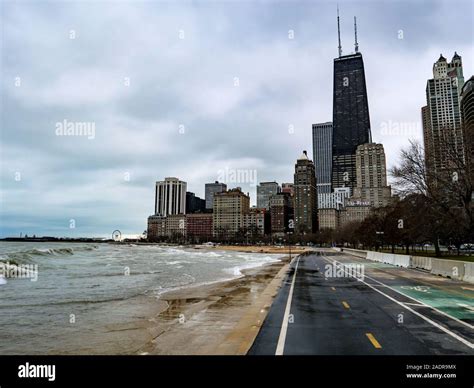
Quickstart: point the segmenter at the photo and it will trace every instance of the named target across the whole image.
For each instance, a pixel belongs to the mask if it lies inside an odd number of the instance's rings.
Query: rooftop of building
[[[238,188],[229,189],[229,190],[214,194],[214,197],[226,196],[230,196],[234,195],[243,196],[249,197],[249,195],[242,192],[241,188],[237,187]]]
[[[260,182],[259,185],[264,185],[273,184],[271,185],[277,184],[277,185],[279,184],[275,181],[267,181],[263,182]]]
[[[465,94],[469,92],[474,89],[474,76],[472,76],[464,83],[461,94]]]
[[[307,152],[305,149],[302,154],[297,160],[309,160],[308,155],[307,157]]]
[[[312,124],[313,129],[314,128],[317,127],[328,126],[332,126],[332,121],[327,121],[329,122],[317,123]]]
[[[366,143],[358,145],[357,149],[362,149],[379,148],[383,148],[383,144],[381,143],[372,142],[370,143]]]
[[[157,181],[156,183],[172,182],[185,183],[187,182],[182,181],[178,178],[174,177],[165,177],[163,181]]]
[[[226,185],[226,184],[221,182],[216,181],[209,183],[205,183],[205,185]]]

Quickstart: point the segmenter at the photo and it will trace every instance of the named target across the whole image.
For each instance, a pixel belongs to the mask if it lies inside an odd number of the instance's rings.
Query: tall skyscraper
[[[220,183],[217,181],[213,182],[215,183],[206,183],[205,186],[205,193],[206,209],[208,210],[212,210],[213,208],[213,202],[214,194],[223,192],[227,190],[227,185],[224,183]]]
[[[167,216],[177,214],[185,214],[186,204],[186,190],[187,184],[185,182],[173,177],[169,177],[162,181],[156,182],[155,195],[155,215],[166,217]]]
[[[462,124],[464,139],[465,149],[465,153],[467,161],[470,165],[470,169],[474,174],[474,76],[471,77],[464,85],[462,89],[461,98],[461,108]]]
[[[315,165],[317,182],[317,187],[318,195],[330,193],[332,185],[331,181],[332,175],[332,135],[333,129],[332,122],[325,122],[327,123],[314,124],[312,125],[313,145],[313,160]]]
[[[294,225],[296,233],[312,233],[318,231],[317,204],[317,194],[315,168],[313,162],[308,159],[306,150],[303,153],[297,161],[295,165],[294,184],[295,197],[294,198],[294,211],[295,221]]]
[[[460,96],[464,82],[461,57],[456,52],[450,63],[442,56],[433,64],[433,78],[427,81],[426,92],[427,105],[422,108],[422,116],[424,141],[426,151],[425,155],[428,175],[434,176],[453,167],[450,161],[452,155],[464,155],[463,133],[461,125]]]
[[[270,209],[269,202],[270,204],[270,197],[281,192],[281,188],[277,182],[261,182],[257,187],[257,208],[264,208],[268,210]]]
[[[422,120],[423,135],[424,143],[425,161],[431,160],[433,152],[433,138],[431,135],[431,124],[430,111],[428,106],[424,106],[421,110]]]
[[[369,143],[358,146],[356,153],[357,184],[354,190],[353,202],[358,201],[364,204],[368,204],[372,207],[380,207],[387,206],[391,197],[391,188],[387,184],[386,162],[383,144]]]
[[[347,187],[354,188],[356,184],[356,150],[358,145],[371,142],[371,133],[364,64],[362,56],[358,49],[356,24],[354,19],[355,35],[355,53],[343,56],[340,42],[339,19],[338,15],[339,57],[334,59],[334,75],[333,86],[334,90],[333,101],[332,185],[332,187]]]

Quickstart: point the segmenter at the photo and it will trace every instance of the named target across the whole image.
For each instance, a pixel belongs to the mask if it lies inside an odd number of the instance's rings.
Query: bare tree
[[[390,173],[394,180],[394,188],[401,198],[405,198],[411,194],[418,194],[417,203],[421,207],[421,199],[427,214],[426,221],[431,239],[435,246],[436,254],[440,254],[438,242],[441,239],[453,239],[459,241],[473,238],[474,224],[474,218],[472,196],[474,187],[473,172],[471,164],[466,162],[462,149],[449,135],[444,141],[442,164],[438,161],[437,167],[431,157],[426,159],[424,149],[418,141],[411,140],[408,148],[401,151],[401,164],[392,168]],[[446,229],[454,219],[456,223],[455,231]]]

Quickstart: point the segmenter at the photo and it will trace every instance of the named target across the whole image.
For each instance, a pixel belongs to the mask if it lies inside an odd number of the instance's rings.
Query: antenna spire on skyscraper
[[[342,49],[341,45],[340,30],[339,13],[339,9],[337,4],[337,17],[338,35],[338,53],[340,58],[342,55]]]
[[[354,25],[355,41],[355,53],[358,53],[359,49],[357,38],[357,27],[356,18],[354,15]]]

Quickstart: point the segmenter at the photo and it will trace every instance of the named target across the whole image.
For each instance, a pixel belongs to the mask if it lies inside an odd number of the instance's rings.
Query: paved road
[[[441,278],[412,269],[404,269],[368,261],[344,254],[332,252],[320,252],[320,256],[316,254],[295,258],[285,281],[273,303],[262,328],[248,354],[255,355],[261,354],[270,355],[279,354],[290,355],[302,354],[323,355],[445,355],[474,354],[474,286]]]

